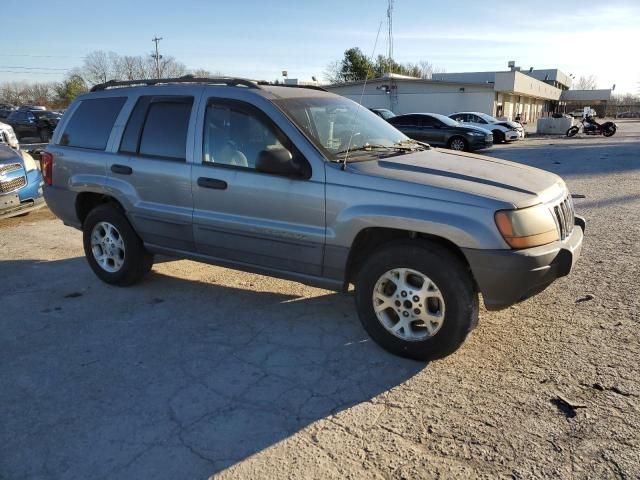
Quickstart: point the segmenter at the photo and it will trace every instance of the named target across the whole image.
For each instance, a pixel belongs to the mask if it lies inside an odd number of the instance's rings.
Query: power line
[[[0,70],[0,73],[9,73],[20,74],[24,75],[26,74],[33,75],[31,74],[40,75],[61,75],[64,73],[62,72],[46,72],[32,71],[6,70]]]
[[[0,57],[20,57],[43,58],[73,58],[82,59],[87,58],[84,56],[80,56],[58,55],[44,55],[22,54],[0,54]]]
[[[29,70],[39,70],[64,71],[68,71],[72,69],[71,67],[69,68],[65,68],[43,67],[29,67],[25,66],[7,65],[0,65],[0,68],[20,69]]]

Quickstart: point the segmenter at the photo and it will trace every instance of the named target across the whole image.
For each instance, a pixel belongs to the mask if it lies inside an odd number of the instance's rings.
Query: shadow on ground
[[[402,383],[423,369],[424,365],[390,356],[371,342],[357,320],[352,298],[344,294],[324,294],[310,299],[257,290],[254,285],[216,285],[221,270],[212,268],[206,284],[153,273],[140,285],[124,289],[104,285],[95,278],[82,258],[57,261],[0,261],[0,276],[3,280],[0,344],[0,407],[4,415],[0,427],[0,478],[205,478],[285,438],[318,419],[365,401]]]

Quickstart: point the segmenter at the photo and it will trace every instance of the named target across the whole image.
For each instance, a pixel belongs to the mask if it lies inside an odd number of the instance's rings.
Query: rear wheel
[[[95,274],[106,283],[122,286],[130,285],[138,281],[146,273],[150,270],[153,264],[153,255],[145,249],[141,240],[135,232],[125,216],[114,206],[107,204],[96,207],[88,214],[83,225],[83,239],[85,254],[88,262]]]
[[[456,137],[451,138],[448,143],[448,148],[459,151],[467,151],[468,149],[468,144],[464,138],[458,136],[454,136]]]
[[[610,125],[606,125],[603,129],[603,134],[605,137],[609,137],[613,136],[616,132],[617,129],[615,125],[609,124]]]
[[[468,333],[477,324],[478,312],[478,296],[475,291],[469,270],[457,257],[445,248],[431,242],[403,241],[390,244],[371,255],[359,271],[356,280],[356,305],[361,322],[369,334],[380,346],[397,355],[418,360],[428,360],[443,357],[453,352],[462,344]]]
[[[567,130],[566,135],[568,137],[572,137],[576,135],[579,131],[579,127],[575,126],[572,126]]]

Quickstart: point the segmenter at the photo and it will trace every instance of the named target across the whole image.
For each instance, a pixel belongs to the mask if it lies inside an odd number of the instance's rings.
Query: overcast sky
[[[157,0],[153,2],[116,0],[100,3],[76,0],[39,0],[27,9],[40,12],[37,20],[25,11],[24,2],[2,0],[4,12],[15,12],[3,20],[0,30],[0,80],[59,80],[68,69],[81,65],[83,56],[94,50],[114,51],[121,54],[149,54],[153,46],[151,39],[156,34],[164,38],[160,44],[161,53],[174,56],[191,68],[204,68],[214,72],[273,81],[285,68],[292,78],[310,79],[313,75],[321,77],[330,62],[341,58],[345,49],[358,45],[368,56],[373,52],[376,35],[381,21],[386,21],[386,0],[295,0],[242,0],[233,2],[213,0]],[[514,60],[523,68],[556,68],[575,75],[596,75],[600,88],[609,88],[616,83],[616,93],[638,92],[640,79],[639,45],[640,41],[640,0],[494,1],[395,0],[394,29],[395,59],[402,62],[429,61],[449,72],[505,70],[508,60]],[[387,24],[383,23],[375,55],[387,52]]]

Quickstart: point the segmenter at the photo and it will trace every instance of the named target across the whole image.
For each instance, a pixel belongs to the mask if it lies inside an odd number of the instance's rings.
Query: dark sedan
[[[491,132],[478,127],[466,126],[459,123],[444,115],[429,113],[417,113],[413,114],[399,115],[387,120],[399,130],[411,138],[435,146],[443,146],[454,150],[465,151],[471,151],[491,147],[493,143],[493,136]]]
[[[12,112],[4,122],[12,126],[18,139],[33,137],[39,138],[43,142],[49,141],[60,119],[60,115],[54,112],[39,110],[18,109]]]

